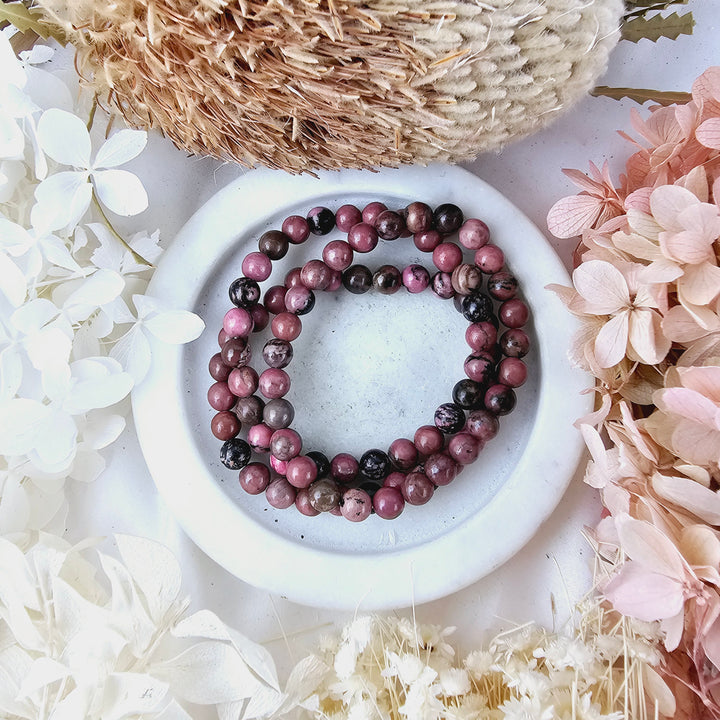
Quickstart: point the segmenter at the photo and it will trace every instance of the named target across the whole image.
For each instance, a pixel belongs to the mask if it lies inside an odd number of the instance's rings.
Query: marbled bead
[[[284,279],[284,284],[287,289],[301,285],[302,285],[301,274],[302,267],[294,267],[287,272]]]
[[[312,507],[319,512],[330,512],[335,508],[339,507],[341,500],[341,493],[336,483],[328,479],[321,479],[314,482],[308,489],[309,502]]]
[[[310,502],[309,494],[307,489],[298,489],[296,493],[295,506],[300,513],[305,516],[310,517],[318,516],[321,513],[313,508]]]
[[[288,461],[285,475],[288,481],[296,488],[308,488],[317,478],[317,467],[311,458],[304,456],[297,456]]]
[[[463,315],[469,322],[473,323],[485,321],[491,321],[494,316],[494,309],[492,301],[488,296],[481,292],[477,291],[463,297],[461,304],[461,311]]]
[[[296,491],[284,477],[278,477],[269,484],[265,491],[266,499],[271,506],[278,509],[285,509],[291,506],[295,503]]]
[[[221,462],[229,469],[234,470],[238,470],[246,466],[250,459],[251,455],[251,449],[249,444],[244,440],[237,438],[232,438],[225,441],[221,447],[220,454]]]
[[[375,220],[380,213],[388,209],[385,204],[376,201],[368,204],[362,211],[362,221],[370,225],[373,225]]]
[[[455,296],[455,290],[453,287],[451,274],[443,271],[439,271],[431,277],[431,288],[435,295],[436,295],[442,299],[449,299]]]
[[[498,367],[498,378],[499,382],[510,387],[515,388],[522,386],[526,382],[527,376],[527,368],[524,362],[518,358],[506,357],[500,363]]]
[[[508,329],[501,337],[499,343],[501,350],[506,356],[511,357],[522,358],[528,353],[530,346],[530,341],[528,336],[523,330],[517,329]]]
[[[395,471],[389,474],[383,481],[383,487],[387,487],[398,488],[403,484],[406,476],[406,473]]]
[[[443,235],[448,235],[458,231],[462,224],[464,219],[462,211],[458,206],[450,203],[446,203],[437,207],[434,212],[433,216],[435,228]]]
[[[402,286],[402,276],[399,269],[392,265],[383,265],[373,274],[373,285],[381,294],[390,295],[398,291]]]
[[[408,205],[405,209],[405,223],[408,230],[414,234],[426,232],[432,229],[433,225],[433,213],[431,208],[427,204],[416,201]]]
[[[465,423],[465,415],[463,409],[458,405],[454,403],[444,403],[439,406],[435,412],[434,421],[437,428],[445,434],[452,434],[459,431]]]
[[[484,409],[472,411],[468,416],[465,428],[471,435],[485,442],[489,441],[496,436],[499,429],[499,422],[496,415]]]
[[[496,378],[495,363],[490,353],[486,351],[479,351],[475,354],[469,355],[464,362],[464,370],[469,379],[486,386],[493,382]]]
[[[258,495],[264,492],[269,485],[271,476],[270,471],[267,466],[259,462],[251,462],[239,471],[239,482],[244,491],[251,495]]]
[[[254,323],[250,311],[244,308],[235,307],[226,312],[223,319],[223,328],[230,338],[243,337],[247,337],[252,332]]]
[[[322,453],[318,451],[311,451],[305,454],[309,458],[315,463],[317,470],[317,476],[320,478],[327,476],[330,471],[330,460]]]
[[[342,499],[341,509],[343,517],[352,522],[361,522],[368,518],[371,514],[373,501],[370,496],[366,491],[359,488],[347,489],[343,494]]]
[[[241,428],[241,424],[236,414],[229,411],[220,411],[211,419],[211,432],[219,440],[225,441],[237,436]]]
[[[279,460],[274,456],[270,454],[269,461],[271,467],[277,475],[285,476],[287,470],[288,462]]]
[[[434,264],[440,271],[452,273],[457,266],[462,262],[462,251],[454,242],[442,242],[433,250],[432,255]]]
[[[470,324],[466,330],[465,337],[467,343],[473,351],[477,352],[489,350],[496,345],[498,336],[497,329],[490,321],[482,321]]]
[[[359,468],[358,461],[351,455],[347,453],[339,453],[332,458],[330,465],[330,473],[339,483],[346,484],[352,482],[358,474]]]
[[[297,315],[304,315],[310,312],[313,308],[315,304],[315,296],[312,290],[302,285],[298,285],[288,289],[285,296],[285,302],[286,310],[291,313]]]
[[[427,458],[424,464],[425,474],[432,484],[436,486],[445,486],[452,482],[458,474],[458,464],[448,454],[444,453],[436,453]]]
[[[299,434],[295,431],[289,428],[283,428],[275,431],[272,435],[270,443],[270,451],[277,459],[287,461],[300,454],[302,447],[302,440]]]
[[[284,370],[277,368],[268,368],[259,375],[258,386],[263,396],[269,399],[275,399],[284,397],[290,389],[291,382],[290,377]]]
[[[341,231],[346,233],[355,225],[362,222],[362,213],[356,206],[349,204],[345,204],[338,209],[335,215],[335,220],[337,228]]]
[[[347,236],[347,242],[353,250],[359,253],[367,253],[373,250],[378,245],[378,234],[375,228],[371,225],[367,223],[359,223],[351,228]]]
[[[505,415],[509,413],[514,409],[516,402],[516,396],[513,389],[503,384],[494,384],[486,391],[484,401],[486,409],[497,415]]]
[[[258,241],[258,247],[259,251],[265,254],[269,259],[274,261],[282,259],[288,252],[290,240],[283,232],[276,230],[269,230],[262,234]]]
[[[471,250],[477,250],[485,246],[489,242],[490,234],[488,227],[482,220],[472,218],[465,221],[458,232],[458,241],[465,247]]]
[[[464,263],[460,263],[452,272],[451,280],[454,290],[461,295],[468,295],[478,289],[482,283],[482,273],[474,264]]]
[[[256,333],[260,332],[268,326],[269,322],[269,314],[266,308],[261,303],[257,303],[250,308],[250,312],[253,323],[253,332]]]
[[[277,315],[271,322],[271,329],[276,338],[290,342],[296,339],[300,335],[302,328],[302,324],[300,318],[292,313],[284,312]]]
[[[407,475],[401,489],[402,495],[407,503],[416,506],[423,505],[429,501],[434,493],[435,486],[425,474],[420,472],[414,472]]]
[[[441,450],[444,444],[444,438],[443,434],[437,427],[429,425],[424,425],[417,429],[414,435],[413,442],[419,453],[424,456],[428,456]]]
[[[452,395],[453,401],[462,408],[468,410],[476,409],[482,407],[484,395],[487,386],[471,379],[463,379],[456,383],[453,388]]]
[[[385,240],[393,240],[398,238],[406,228],[404,219],[400,214],[391,210],[385,210],[376,217],[373,225],[379,237]]]
[[[404,438],[398,438],[391,443],[388,450],[388,456],[393,465],[401,470],[407,471],[413,468],[418,463],[418,451],[414,444],[411,440]]]
[[[259,252],[252,252],[245,256],[242,262],[241,268],[244,275],[253,280],[260,282],[266,280],[270,275],[272,271],[272,263],[269,257],[263,253]]]
[[[318,290],[322,291],[327,289],[330,284],[332,277],[332,269],[322,261],[316,259],[308,262],[304,265],[301,271],[301,279],[306,288],[313,290]]]
[[[286,286],[276,285],[268,288],[263,297],[263,302],[268,312],[276,315],[285,311],[285,296],[287,292]]]
[[[362,294],[368,291],[372,286],[372,273],[365,265],[352,265],[343,272],[342,277],[343,286],[350,292],[354,294]]]
[[[219,381],[212,384],[208,390],[207,396],[208,402],[213,409],[217,411],[226,411],[231,409],[236,402],[236,398],[230,389],[228,383]]]
[[[260,300],[261,292],[258,284],[255,280],[245,277],[241,277],[233,281],[229,287],[228,295],[232,303],[238,307],[249,308]]]
[[[327,266],[334,270],[341,272],[349,267],[352,263],[354,255],[353,249],[348,242],[341,240],[333,240],[324,247],[322,254],[323,259]]]
[[[390,471],[391,467],[390,460],[387,454],[383,451],[379,449],[371,449],[363,453],[359,461],[359,472],[366,478],[377,481],[382,481]]]
[[[499,309],[499,319],[506,327],[514,329],[520,328],[526,324],[529,318],[529,310],[527,305],[521,300],[517,298],[513,298],[502,303]]]
[[[236,368],[247,364],[251,360],[252,354],[251,347],[245,338],[239,337],[232,337],[222,346],[221,353],[221,357],[224,363],[232,368]]]
[[[235,412],[243,425],[252,426],[262,422],[264,409],[264,401],[256,395],[252,395],[244,398],[239,398],[235,408]]]
[[[251,366],[241,366],[232,370],[228,378],[227,384],[231,392],[238,398],[245,398],[254,394],[258,386],[258,374]]]
[[[265,453],[270,451],[271,438],[275,431],[262,423],[252,426],[248,431],[247,439],[252,449],[258,452]]]
[[[488,244],[476,251],[474,259],[475,263],[481,270],[484,274],[493,274],[500,271],[505,263],[505,259],[503,251],[495,245]]]
[[[518,290],[518,282],[514,275],[506,271],[501,271],[493,274],[488,278],[487,287],[488,293],[494,298],[501,301],[505,301],[514,298]]]
[[[289,365],[293,357],[293,348],[290,342],[276,338],[272,338],[265,343],[262,352],[263,358],[268,367],[275,368],[283,368]]]
[[[411,264],[402,271],[403,284],[410,293],[415,294],[422,292],[430,285],[430,277],[428,272],[424,267],[415,264]]]
[[[335,215],[331,210],[325,207],[314,207],[309,211],[306,219],[311,233],[322,236],[328,234],[335,226]]]
[[[310,229],[306,219],[297,215],[293,215],[286,218],[283,222],[282,227],[282,231],[289,239],[292,244],[299,244],[303,242],[309,237]]]
[[[279,429],[288,427],[293,421],[295,413],[292,403],[283,398],[270,399],[263,410],[263,422],[273,429]]]
[[[423,252],[433,252],[436,247],[442,242],[442,236],[435,230],[427,230],[429,231],[419,232],[414,234],[413,239],[414,244],[417,249]]]
[[[401,490],[395,487],[385,486],[377,490],[372,500],[373,508],[377,516],[383,519],[391,520],[397,518],[402,512],[405,505],[405,501]]]
[[[459,432],[449,440],[447,452],[449,457],[461,465],[465,465],[473,463],[477,458],[484,445],[475,437],[469,433],[465,432]]]
[[[232,369],[232,367],[226,364],[223,360],[220,352],[218,352],[212,356],[208,364],[208,369],[211,376],[214,380],[224,382],[226,381]]]

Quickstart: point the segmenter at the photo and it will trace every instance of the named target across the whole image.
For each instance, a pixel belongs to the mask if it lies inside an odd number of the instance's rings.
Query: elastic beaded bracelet
[[[282,231],[271,230],[259,237],[259,252],[250,252],[241,263],[244,276],[233,281],[228,292],[235,307],[226,313],[218,339],[222,351],[211,358],[209,370],[216,382],[207,394],[211,406],[218,411],[211,423],[212,434],[224,441],[220,459],[229,469],[240,470],[240,484],[250,495],[264,492],[271,506],[282,509],[294,505],[308,517],[327,510],[358,522],[373,512],[389,520],[402,513],[405,502],[418,505],[428,502],[436,487],[449,484],[464,465],[474,462],[485,443],[499,431],[497,416],[509,413],[515,406],[514,389],[524,384],[528,372],[521,358],[529,351],[529,339],[521,329],[530,316],[526,304],[517,298],[518,282],[504,267],[504,253],[489,242],[489,228],[479,219],[465,220],[458,206],[445,203],[434,211],[418,201],[397,214],[380,203],[370,203],[362,212],[352,205],[342,206],[335,215],[328,208],[313,208],[306,218],[291,216],[283,222]],[[471,323],[464,335],[472,353],[463,364],[467,378],[455,384],[452,403],[444,403],[435,411],[434,424],[420,427],[412,440],[401,438],[392,442],[387,453],[373,448],[357,459],[344,452],[330,460],[317,451],[301,455],[302,439],[291,427],[295,408],[284,398],[291,381],[284,369],[294,357],[291,343],[303,329],[300,317],[315,308],[315,290],[336,291],[341,285],[357,295],[373,287],[383,294],[393,294],[403,286],[412,294],[430,287],[441,299],[455,298],[459,310]],[[412,264],[402,270],[386,264],[373,273],[364,265],[353,265],[354,254],[371,252],[381,239],[390,240],[412,235],[416,248],[431,253],[437,271],[432,277],[423,266]],[[336,226],[347,234],[347,240],[332,240],[324,247],[321,260],[312,260],[286,274],[284,285],[271,285],[260,302],[260,282],[270,278],[273,261],[286,256],[290,245],[304,242],[311,234],[326,235]],[[259,375],[249,364],[252,355],[248,339],[251,332],[264,329],[271,314],[273,338],[264,344],[262,356],[268,368]],[[475,251],[474,264],[463,263],[463,251],[446,237],[456,232],[463,247]],[[483,275],[488,275],[487,292],[501,304],[497,319],[491,298],[480,291]],[[250,461],[252,451],[270,454],[269,465]],[[243,424],[250,424],[246,441],[237,437]],[[508,328],[498,340],[499,320]],[[267,403],[254,394],[259,388]]]

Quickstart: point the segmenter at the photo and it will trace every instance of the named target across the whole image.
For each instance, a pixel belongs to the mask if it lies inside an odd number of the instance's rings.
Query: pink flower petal
[[[695,317],[691,314],[682,305],[678,305],[671,308],[664,316],[662,322],[662,330],[665,336],[676,342],[685,343],[693,341],[705,336],[708,332],[706,328],[702,327],[697,321]],[[707,312],[715,315],[708,308]]]
[[[657,407],[667,413],[672,413],[688,419],[707,425],[708,429],[715,428],[720,414],[720,408],[714,403],[699,392],[683,387],[674,387],[661,390],[655,394],[653,398]]]
[[[709,68],[698,77],[693,84],[692,89],[693,99],[697,105],[702,105],[704,114],[709,115],[720,115],[720,67],[716,66]]]
[[[570,178],[572,182],[586,192],[599,196],[603,196],[603,185],[598,181],[592,179],[580,171],[575,169],[563,169],[562,171],[566,176]],[[592,163],[590,163],[592,169]]]
[[[665,635],[664,645],[667,651],[671,652],[679,646],[684,629],[684,612],[682,610],[675,615],[662,621],[661,627]]]
[[[684,581],[690,572],[675,544],[653,524],[627,516],[616,517],[616,525],[621,546],[627,556],[649,573],[657,573],[675,579],[680,582]]]
[[[720,293],[720,268],[709,262],[703,262],[696,265],[687,266],[681,282],[681,291],[684,299],[693,305],[708,306]]]
[[[650,196],[652,192],[652,188],[648,187],[643,187],[635,191],[626,197],[624,203],[625,210],[633,209],[649,215],[651,211],[650,208]]]
[[[672,431],[671,441],[673,451],[685,461],[695,464],[708,467],[716,467],[720,461],[720,432],[712,431],[705,425],[692,420],[682,418],[675,425]]]
[[[573,273],[573,283],[577,291],[587,303],[587,312],[600,315],[613,313],[629,305],[630,300],[628,286],[624,276],[617,268],[608,262],[600,260],[591,260],[581,264]]]
[[[666,230],[673,232],[680,232],[685,229],[677,220],[678,214],[690,206],[699,204],[698,198],[685,188],[671,185],[663,185],[655,189],[650,196],[650,203],[652,214],[658,223]]]
[[[649,572],[632,562],[627,562],[616,576],[604,588],[604,595],[619,613],[645,621],[654,621],[675,616],[682,611],[684,602],[681,584],[672,578],[660,574]]]
[[[643,308],[636,308],[629,315],[629,322],[628,339],[631,346],[641,361],[649,365],[656,365],[664,359],[672,346],[670,340],[663,335],[661,324],[662,317],[655,311]]]
[[[625,311],[614,317],[603,326],[597,336],[594,347],[596,357],[601,368],[608,368],[618,364],[625,357],[628,339],[629,312]]]
[[[600,214],[604,202],[595,196],[581,194],[563,198],[553,205],[548,214],[547,218],[548,228],[552,234],[559,238],[569,238],[581,234],[583,230],[592,227]]]
[[[699,518],[712,525],[720,525],[720,496],[691,479],[680,477],[668,477],[659,473],[655,473],[652,478],[653,489],[664,499],[678,506],[686,509]]]
[[[720,367],[716,365],[709,366],[688,368],[679,368],[677,371],[684,387],[697,392],[714,402],[720,404]]]

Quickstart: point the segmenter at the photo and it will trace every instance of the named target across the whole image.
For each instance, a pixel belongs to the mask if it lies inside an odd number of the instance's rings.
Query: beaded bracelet
[[[424,203],[414,202],[398,213],[377,201],[361,210],[344,204],[334,215],[328,208],[314,207],[306,218],[291,216],[283,222],[281,231],[269,230],[258,241],[259,251],[249,253],[242,262],[243,276],[233,281],[228,292],[234,307],[226,313],[218,339],[221,350],[210,359],[209,370],[215,382],[208,392],[209,405],[218,411],[211,423],[212,434],[224,442],[220,452],[223,465],[239,472],[240,485],[250,494],[264,494],[274,508],[296,507],[307,517],[327,511],[357,522],[366,519],[372,511],[385,520],[396,518],[407,504],[426,504],[438,486],[449,484],[464,466],[474,461],[483,447],[499,430],[498,418],[515,408],[515,389],[524,383],[528,372],[521,358],[529,351],[529,336],[521,329],[529,317],[527,305],[517,298],[518,281],[504,269],[503,250],[489,243],[489,229],[480,219],[464,219],[461,209],[451,204],[440,205],[434,212]],[[434,424],[420,427],[412,440],[400,437],[387,450],[370,449],[358,460],[348,453],[339,453],[331,459],[316,451],[301,455],[302,439],[291,427],[295,409],[284,397],[290,387],[290,377],[284,369],[293,359],[292,343],[302,330],[301,316],[313,311],[316,290],[334,291],[343,286],[356,295],[373,288],[384,294],[393,294],[403,286],[413,294],[429,287],[442,299],[454,298],[459,311],[471,322],[464,336],[472,352],[463,365],[467,378],[454,385],[452,403],[444,403],[435,411]],[[431,252],[437,271],[432,277],[423,266],[411,264],[402,271],[391,265],[384,265],[373,274],[365,265],[353,265],[354,253],[370,253],[380,241],[411,236],[418,250]],[[322,256],[288,272],[283,285],[270,286],[261,301],[259,283],[271,277],[272,261],[285,257],[291,244],[302,244],[311,234],[326,235],[336,227],[347,234],[347,240],[333,240],[325,246]],[[267,328],[271,313],[273,338],[264,344],[262,356],[268,368],[259,375],[251,366],[250,334]],[[475,251],[474,264],[463,263],[463,250],[447,238],[457,232],[461,245]],[[499,319],[508,328],[498,340],[499,323],[491,298],[500,301]],[[269,465],[251,459],[252,452],[269,455]],[[246,441],[237,437],[243,424],[250,425]],[[481,291],[482,275],[489,275],[486,295]],[[259,388],[267,403],[254,394]]]

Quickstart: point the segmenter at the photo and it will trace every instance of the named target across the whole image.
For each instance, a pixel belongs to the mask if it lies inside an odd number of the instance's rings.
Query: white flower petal
[[[142,381],[150,368],[151,360],[151,351],[149,341],[140,326],[135,325],[115,344],[110,352],[110,357],[115,358],[132,377],[136,385]]]
[[[30,336],[26,341],[25,345],[29,359],[35,368],[41,371],[57,365],[67,365],[72,347],[72,340],[59,328],[53,326],[44,328]]]
[[[83,281],[79,288],[68,297],[63,306],[68,315],[73,322],[82,321],[100,307],[113,301],[120,295],[125,286],[125,282],[119,274],[111,270],[99,269]]]
[[[23,134],[15,119],[9,113],[0,111],[0,158],[15,159],[22,159],[25,143],[25,139]]]
[[[27,491],[28,483],[22,482],[23,478],[8,474],[0,488],[0,533],[7,534],[26,531],[29,523],[31,499]],[[0,688],[0,699],[4,693]],[[0,707],[2,707],[2,700],[0,700]]]
[[[92,411],[88,413],[88,423],[82,433],[82,440],[88,447],[94,450],[98,450],[108,446],[116,440],[125,428],[126,424],[124,416],[112,413]]]
[[[41,147],[48,156],[60,164],[86,169],[90,167],[91,141],[86,126],[80,118],[69,112],[55,108],[51,108],[43,113],[38,123],[37,131]]]
[[[2,84],[10,85],[21,88],[25,85],[25,72],[14,51],[10,43],[7,35],[0,33],[0,65],[3,69]]]
[[[18,331],[24,334],[29,334],[37,331],[56,317],[57,317],[60,311],[50,300],[43,298],[38,298],[29,301],[16,310],[11,317],[11,323]]]
[[[1,403],[14,397],[22,381],[23,373],[23,367],[20,355],[14,347],[7,347],[0,354],[0,403]]]
[[[25,253],[35,242],[32,236],[28,233],[26,229],[4,217],[0,217],[0,243],[3,247],[3,250],[12,256],[16,257]]]
[[[38,426],[33,449],[29,454],[30,459],[39,469],[49,473],[66,471],[72,462],[76,450],[77,430],[76,423],[68,412],[57,409],[49,411]]]
[[[62,240],[55,236],[51,235],[43,237],[40,242],[41,250],[48,262],[52,264],[69,270],[80,275],[84,271],[73,257],[70,251]]]
[[[27,283],[24,275],[15,263],[4,253],[0,251],[0,292],[2,292],[13,307],[17,308],[24,302],[27,292]]]
[[[171,344],[182,344],[197,339],[204,329],[205,325],[201,318],[195,314],[187,311],[174,310],[160,313],[145,320],[144,325],[155,337],[163,342]]]
[[[99,150],[93,164],[93,168],[114,168],[127,162],[139,155],[145,147],[147,142],[147,132],[138,130],[124,129],[111,136]]]
[[[35,190],[35,197],[37,201],[31,212],[31,222],[41,233],[75,225],[88,209],[92,198],[92,187],[88,182],[88,173],[68,171],[51,175],[40,183]]]
[[[74,382],[64,404],[65,409],[72,414],[80,414],[96,408],[105,408],[118,402],[129,394],[133,384],[133,379],[128,373],[120,372],[121,373],[110,374],[104,377]]]
[[[137,176],[127,171],[111,169],[93,172],[92,177],[98,198],[107,208],[118,215],[127,216],[135,215],[145,210],[148,206],[148,199],[147,194],[141,182]]]
[[[35,400],[24,398],[17,398],[0,405],[0,454],[7,455],[22,455],[27,453],[34,445],[39,426],[47,417],[51,411],[48,407]]]

